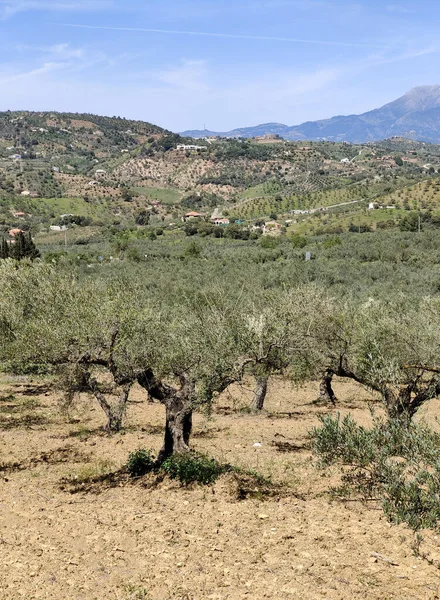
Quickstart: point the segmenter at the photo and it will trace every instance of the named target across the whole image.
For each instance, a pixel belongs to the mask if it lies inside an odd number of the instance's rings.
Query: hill
[[[400,98],[380,108],[359,115],[337,116],[329,119],[312,122],[308,122],[295,126],[291,126],[275,123],[270,123],[248,128],[242,128],[223,133],[199,131],[187,131],[182,134],[197,138],[209,135],[225,137],[241,137],[248,138],[260,136],[267,134],[277,134],[288,140],[316,140],[345,141],[353,143],[364,143],[396,136],[427,142],[440,143],[440,85],[416,87]]]
[[[240,220],[248,227],[261,220],[292,221],[289,230],[305,233],[347,231],[372,201],[380,205],[399,204],[408,211],[420,205],[425,188],[417,184],[436,180],[440,167],[440,146],[396,137],[385,141],[354,145],[346,142],[295,142],[272,139],[256,140],[220,139],[204,141],[195,141],[164,130],[150,123],[93,115],[56,113],[0,112],[0,227],[5,234],[12,228],[25,227],[49,240],[49,226],[63,225],[63,214],[79,229],[70,233],[80,245],[102,234],[110,227],[122,229],[144,226],[163,228],[178,224],[187,211],[199,211],[209,219],[214,210],[232,220]],[[373,229],[382,221],[390,222],[390,215],[379,211],[366,212],[361,223]],[[436,212],[440,199],[434,192],[428,209]],[[392,225],[398,226],[402,213],[395,211]],[[431,111],[432,98],[425,98],[425,106]],[[406,111],[405,107],[393,107],[393,114]],[[406,98],[407,105],[412,106],[411,99]],[[273,123],[274,131],[281,126]]]

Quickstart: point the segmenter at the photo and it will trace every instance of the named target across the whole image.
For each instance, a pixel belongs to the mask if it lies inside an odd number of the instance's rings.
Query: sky
[[[419,85],[440,84],[440,2],[436,0],[29,0],[0,0],[0,110],[23,110],[85,112],[145,120],[174,131],[205,128],[218,132],[270,122],[292,125],[342,114],[357,114],[381,106]]]

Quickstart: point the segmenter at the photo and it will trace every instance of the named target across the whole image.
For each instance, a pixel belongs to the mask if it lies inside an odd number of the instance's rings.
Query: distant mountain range
[[[414,88],[400,98],[380,108],[359,115],[337,116],[324,120],[306,122],[297,126],[289,126],[278,123],[269,123],[252,127],[236,129],[228,132],[218,132],[198,130],[186,131],[180,135],[197,138],[208,136],[235,137],[251,138],[268,134],[277,134],[287,140],[295,141],[306,140],[327,140],[337,142],[365,143],[371,141],[376,141],[396,136],[433,143],[440,143],[440,85],[422,86]]]

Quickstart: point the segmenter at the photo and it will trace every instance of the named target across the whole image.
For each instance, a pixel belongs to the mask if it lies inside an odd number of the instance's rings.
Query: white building
[[[190,145],[180,144],[178,145],[177,146],[177,150],[184,151],[196,150],[197,151],[205,151],[208,149],[207,146]]]

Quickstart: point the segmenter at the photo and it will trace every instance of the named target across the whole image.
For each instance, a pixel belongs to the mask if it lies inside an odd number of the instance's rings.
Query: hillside
[[[373,110],[360,115],[336,116],[329,119],[312,122],[308,122],[295,126],[291,126],[275,123],[270,123],[253,127],[237,129],[227,132],[186,131],[181,135],[190,135],[194,137],[203,137],[207,135],[226,137],[241,137],[248,138],[270,134],[277,134],[288,140],[316,140],[345,141],[355,143],[363,143],[398,136],[421,141],[440,143],[440,85],[416,87],[400,98],[378,109]]]
[[[307,233],[346,231],[369,203],[393,204],[397,195],[404,210],[413,210],[415,206],[435,212],[440,205],[440,200],[435,193],[428,204],[421,202],[419,190],[426,182],[435,181],[440,167],[440,146],[395,137],[381,142],[353,145],[343,142],[290,142],[274,139],[254,140],[215,139],[196,141],[173,134],[149,123],[92,115],[49,113],[8,113],[0,115],[0,225],[5,233],[14,227],[29,228],[47,242],[49,226],[58,226],[63,220],[62,215],[71,215],[80,231],[75,234],[80,242],[100,235],[109,227],[128,228],[136,226],[169,227],[181,222],[181,218],[189,211],[200,211],[209,219],[214,210],[231,220],[240,220],[249,228],[258,220],[292,221],[289,230]],[[377,211],[364,218],[365,225],[374,228],[387,217]],[[402,215],[396,211],[393,225],[397,225]]]

